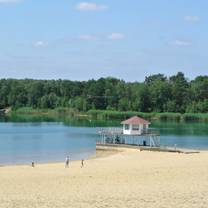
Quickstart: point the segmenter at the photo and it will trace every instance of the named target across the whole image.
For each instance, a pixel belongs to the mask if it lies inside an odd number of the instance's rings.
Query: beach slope
[[[68,207],[79,208],[106,207],[111,208],[154,208],[173,208],[177,207],[184,208],[208,208],[208,152],[202,152],[199,154],[183,154],[171,153],[149,152],[141,152],[137,150],[129,149],[123,149],[123,151],[119,151],[115,154],[111,154],[105,157],[100,157],[86,161],[84,168],[81,168],[80,161],[72,162],[68,168],[64,168],[64,164],[46,164],[38,165],[34,168],[26,166],[0,167],[0,208],[64,208]]]

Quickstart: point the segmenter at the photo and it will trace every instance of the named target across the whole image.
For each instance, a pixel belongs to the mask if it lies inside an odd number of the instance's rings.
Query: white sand
[[[4,167],[0,168],[0,208],[28,208],[32,207],[43,208],[70,208],[106,207],[119,208],[179,208],[208,208],[208,152],[202,152],[199,154],[190,154],[190,155],[170,153],[148,152],[140,152],[137,150],[125,149],[125,151],[103,158],[98,158],[87,161],[85,168],[80,168],[80,162],[72,162],[69,168],[65,169],[63,164],[49,164],[39,165],[34,168],[26,166],[22,166]]]

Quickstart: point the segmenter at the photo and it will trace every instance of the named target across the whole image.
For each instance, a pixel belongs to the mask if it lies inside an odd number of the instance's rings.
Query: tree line
[[[178,112],[182,113],[186,112],[195,113],[203,113],[208,112],[208,76],[199,76],[192,80],[188,80],[182,72],[179,72],[175,75],[168,77],[162,74],[157,74],[146,77],[144,82],[126,82],[122,80],[110,77],[106,78],[101,78],[97,80],[81,81],[59,80],[44,80],[22,79],[0,79],[0,109],[8,107],[18,108],[23,107],[41,108],[46,109],[46,108],[53,109],[59,107],[66,107],[73,108],[80,111],[87,111],[92,109],[103,110],[133,111],[146,112]]]

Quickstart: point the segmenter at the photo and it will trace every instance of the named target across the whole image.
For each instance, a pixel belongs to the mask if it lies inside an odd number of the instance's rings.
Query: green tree
[[[172,95],[172,100],[174,100],[176,107],[175,112],[185,112],[186,106],[189,102],[189,94],[188,92],[189,84],[187,80],[182,72],[178,72],[177,75],[172,76],[171,75],[170,80]]]

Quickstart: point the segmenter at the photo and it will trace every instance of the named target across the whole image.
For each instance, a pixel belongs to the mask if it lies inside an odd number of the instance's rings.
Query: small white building
[[[133,116],[135,117],[132,117],[120,123],[123,125],[123,134],[126,135],[141,135],[147,133],[148,128],[151,123],[149,121],[145,120],[144,119],[137,116]]]

